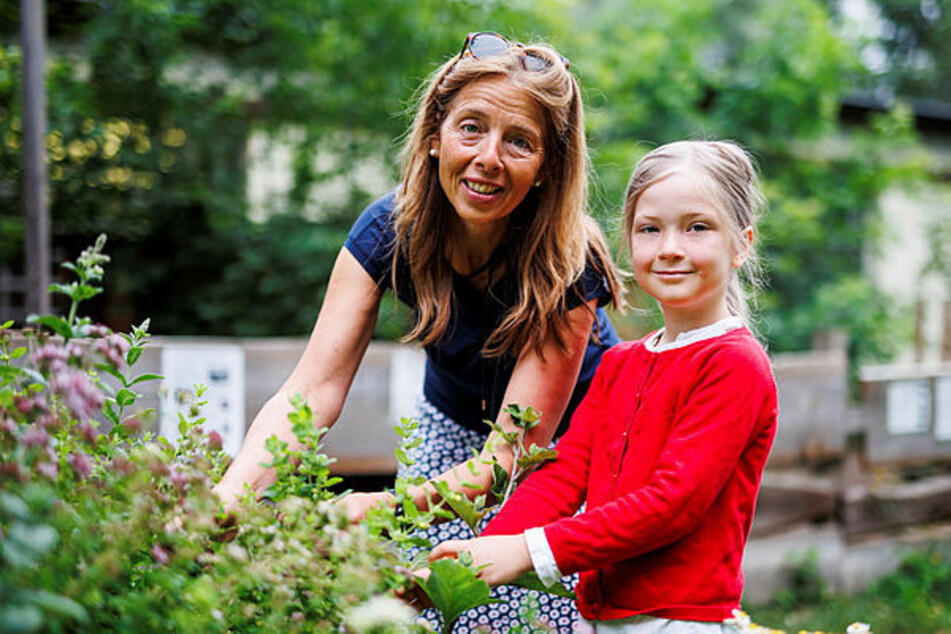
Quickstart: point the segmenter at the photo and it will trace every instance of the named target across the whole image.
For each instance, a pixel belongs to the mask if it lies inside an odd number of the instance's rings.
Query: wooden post
[[[924,299],[919,297],[915,302],[914,321],[914,360],[919,363],[923,362],[925,355],[925,339],[924,332],[925,310],[925,303]]]
[[[48,181],[45,143],[46,127],[45,68],[46,31],[45,0],[21,0],[21,39],[23,50],[23,126],[23,172],[24,182],[26,274],[27,280],[26,313],[45,314],[50,312],[49,286],[50,282],[50,227]]]

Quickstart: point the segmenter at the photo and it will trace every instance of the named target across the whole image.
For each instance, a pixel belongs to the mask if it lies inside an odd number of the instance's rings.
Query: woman
[[[474,496],[490,489],[492,474],[487,466],[465,479],[477,487],[463,487],[447,470],[471,457],[471,447],[489,454],[485,419],[495,419],[505,430],[515,429],[501,406],[514,402],[543,412],[542,423],[528,432],[524,444],[548,445],[584,393],[604,349],[619,341],[601,306],[621,303],[618,277],[596,224],[586,215],[587,161],[580,90],[564,59],[550,47],[514,45],[495,33],[470,34],[460,53],[435,72],[422,95],[403,153],[404,174],[400,188],[371,205],[358,219],[336,261],[322,307],[308,345],[292,375],[255,417],[241,450],[216,489],[226,507],[232,507],[246,484],[261,492],[273,481],[274,473],[259,466],[270,459],[263,442],[273,434],[294,445],[288,417],[290,395],[301,393],[317,414],[318,425],[334,424],[371,336],[384,290],[389,287],[415,311],[416,323],[405,339],[420,341],[427,353],[423,396],[417,416],[425,443],[417,451],[413,474],[444,479],[452,489]],[[387,493],[350,495],[343,501],[354,520],[375,504],[393,500]],[[438,540],[464,536],[452,523],[438,527]],[[427,491],[439,499],[427,484],[413,492],[419,505],[424,507]],[[512,454],[498,447],[496,458],[511,472]],[[493,627],[505,629],[493,615]]]

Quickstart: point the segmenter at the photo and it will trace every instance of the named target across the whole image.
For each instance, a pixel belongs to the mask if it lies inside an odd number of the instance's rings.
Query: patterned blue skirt
[[[457,621],[454,633],[463,634],[471,632],[489,633],[532,632],[582,633],[592,631],[591,626],[581,618],[573,601],[547,594],[513,587],[502,586],[493,589],[492,596],[503,601],[470,610]],[[422,476],[428,478],[434,477],[467,460],[472,456],[472,450],[481,451],[487,436],[469,429],[448,418],[421,396],[416,416],[420,426],[413,433],[424,441],[409,453],[415,461],[409,468],[401,466],[399,475],[411,477]],[[434,544],[451,539],[468,539],[473,537],[471,530],[462,520],[457,519],[434,526],[422,534]],[[435,624],[440,621],[436,611],[427,610],[420,616]],[[562,583],[573,588],[578,579],[576,575],[562,579]],[[531,620],[525,617],[527,612],[531,612]],[[495,515],[492,511],[487,519]]]

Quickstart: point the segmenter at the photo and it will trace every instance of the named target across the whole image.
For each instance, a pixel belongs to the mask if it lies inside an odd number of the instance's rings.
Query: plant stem
[[[514,448],[512,468],[500,505],[504,505],[509,498],[514,488],[514,484],[519,474],[518,460],[521,453],[521,441]]]
[[[71,332],[72,332],[79,303],[78,299],[72,298],[71,301],[71,305],[68,316],[67,323]]]

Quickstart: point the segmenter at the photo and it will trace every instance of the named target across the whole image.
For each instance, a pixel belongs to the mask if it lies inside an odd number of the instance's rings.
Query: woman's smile
[[[471,190],[477,194],[485,196],[496,194],[502,191],[502,186],[496,185],[490,183],[469,179],[463,179],[463,183]]]

